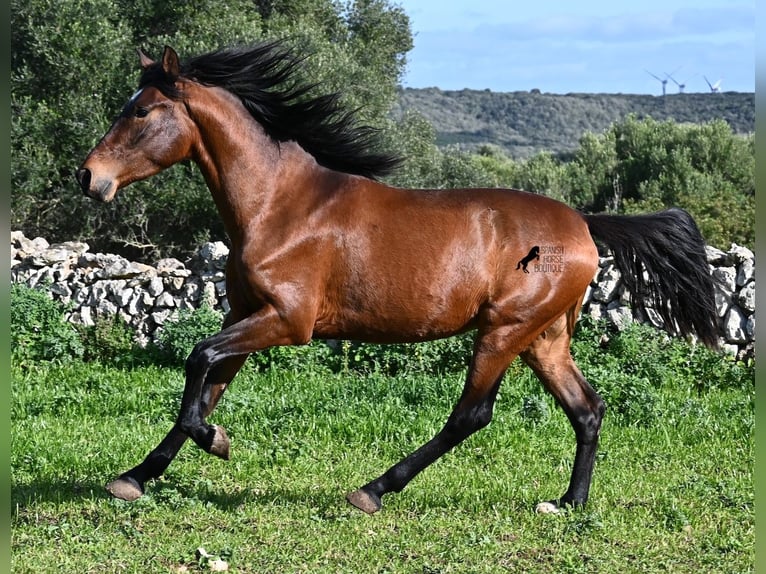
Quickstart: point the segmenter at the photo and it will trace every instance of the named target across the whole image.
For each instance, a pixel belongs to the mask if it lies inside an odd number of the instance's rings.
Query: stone
[[[708,263],[713,266],[718,267],[716,266],[727,265],[731,263],[731,262],[726,252],[711,246],[705,246],[706,258]]]
[[[729,355],[736,356],[739,352],[739,346],[735,344],[725,343],[721,345],[721,350],[725,352],[725,353]]]
[[[620,330],[627,328],[633,320],[631,308],[623,305],[618,301],[614,301],[607,306],[606,315],[609,321],[613,324]]]
[[[146,287],[146,290],[151,296],[156,297],[160,295],[164,290],[164,285],[162,279],[159,277],[153,277],[150,281]]]
[[[724,317],[726,313],[729,309],[732,303],[731,298],[730,292],[726,292],[724,289],[717,285],[716,285],[714,289],[714,298],[718,317]]]
[[[754,341],[755,337],[755,314],[749,316],[746,322],[745,328],[745,332],[747,336],[749,341]]]
[[[39,267],[44,266],[49,266],[70,260],[70,252],[62,248],[52,247],[33,254],[28,257],[28,258],[32,264]]]
[[[224,269],[225,267],[229,252],[228,247],[221,241],[211,242],[203,244],[198,253],[199,258],[201,259],[205,267],[219,269]]]
[[[181,298],[191,302],[195,302],[199,299],[201,292],[201,288],[200,284],[195,281],[187,283],[180,291]]]
[[[749,249],[743,246],[740,246],[734,243],[732,243],[728,253],[729,257],[737,264],[741,263],[747,260],[754,260],[754,253]]]
[[[614,266],[606,269],[602,272],[598,285],[593,289],[592,296],[593,300],[603,302],[608,302],[615,298],[617,288],[620,283],[620,278],[619,273]]]
[[[598,304],[591,304],[587,310],[587,314],[596,321],[599,321],[606,318],[606,312],[605,308]]]
[[[155,301],[155,307],[167,308],[176,307],[175,301],[172,295],[168,292],[164,292],[159,295]]]
[[[82,307],[79,313],[81,325],[82,324],[87,327],[90,327],[96,325],[92,317],[92,313],[91,308],[86,306],[87,307]]]
[[[92,326],[95,316],[118,314],[133,330],[137,341],[145,343],[153,340],[176,310],[194,310],[203,302],[225,313],[229,312],[224,271],[229,250],[223,242],[208,242],[185,264],[174,258],[160,259],[155,267],[131,261],[117,254],[90,253],[88,243],[64,242],[51,245],[43,238],[27,239],[20,230],[11,233],[11,281],[45,289],[54,299],[70,303],[69,321]],[[753,251],[733,244],[728,253],[707,245],[706,254],[711,273],[715,280],[715,302],[721,325],[720,337],[728,352],[741,358],[754,357],[755,317],[755,267]],[[633,320],[629,298],[611,256],[600,258],[599,268],[585,294],[582,313],[597,319],[607,319],[622,329]],[[655,310],[649,308],[634,320],[661,327],[662,322]]]
[[[738,307],[732,306],[729,310],[724,320],[724,336],[727,342],[732,343],[747,343],[746,328],[746,318]]]
[[[184,286],[185,282],[183,277],[171,277],[166,279],[165,288],[170,290],[174,293],[178,293]]]
[[[99,315],[114,315],[118,312],[118,307],[112,302],[107,299],[101,299],[98,303],[96,308]]]
[[[143,293],[139,292],[134,292],[127,306],[127,312],[132,316],[136,316],[142,314],[146,308],[146,306],[143,302]]]
[[[739,292],[736,297],[736,300],[742,309],[749,314],[755,312],[755,282],[750,282],[743,288]]]
[[[201,299],[206,304],[210,306],[215,306],[217,299],[216,295],[215,284],[211,282],[205,282]]]
[[[156,311],[151,313],[150,317],[154,324],[158,326],[163,325],[171,314],[172,310],[167,309],[160,311]]]
[[[116,304],[121,308],[127,307],[133,297],[135,292],[134,288],[130,287],[126,287],[117,294],[115,300]]]
[[[72,292],[68,285],[65,283],[56,282],[50,286],[50,291],[54,296],[54,298],[61,300],[64,302],[68,302],[72,296]]]
[[[740,264],[737,270],[736,285],[741,287],[745,285],[749,282],[755,280],[755,267],[753,259],[747,259]]]
[[[719,267],[713,271],[712,275],[717,284],[728,293],[730,293],[734,291],[736,287],[736,280],[737,272],[735,267]]]
[[[162,277],[188,277],[191,273],[182,262],[174,258],[162,258],[156,264],[156,270],[158,275]]]

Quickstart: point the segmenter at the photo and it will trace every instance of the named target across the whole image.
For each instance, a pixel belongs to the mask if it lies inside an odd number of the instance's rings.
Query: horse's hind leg
[[[601,424],[605,408],[603,401],[586,380],[572,359],[569,347],[579,304],[561,317],[539,337],[520,356],[531,367],[549,392],[554,396],[565,412],[571,423],[576,437],[576,452],[568,489],[558,501],[551,501],[537,506],[539,511],[555,511],[559,506],[568,505],[576,506],[585,504],[588,498]]]
[[[143,494],[145,481],[161,476],[177,454],[188,437],[179,428],[176,424],[154,450],[137,466],[121,475],[106,486],[107,491],[115,497],[130,501],[137,499]],[[205,416],[209,415],[214,409],[223,393],[246,359],[248,355],[242,355],[229,358],[210,371],[204,388],[203,405]]]
[[[382,496],[390,492],[399,492],[420,472],[473,433],[487,425],[491,421],[494,404],[501,381],[508,366],[517,355],[507,349],[507,341],[512,340],[501,328],[489,333],[478,337],[467,379],[462,395],[442,430],[433,438],[414,452],[393,466],[381,476],[348,495],[347,500],[356,507],[370,514],[380,510]]]

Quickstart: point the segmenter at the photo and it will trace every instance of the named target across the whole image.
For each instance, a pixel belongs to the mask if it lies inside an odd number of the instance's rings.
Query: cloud
[[[481,46],[499,41],[503,43],[524,41],[581,42],[593,43],[606,42],[610,44],[665,40],[694,35],[731,35],[736,32],[754,34],[755,10],[753,6],[734,5],[720,8],[690,8],[669,12],[628,13],[613,16],[591,17],[572,15],[550,17],[519,22],[496,24],[481,24],[471,29],[449,30],[429,30],[416,35],[416,42],[446,44],[453,41],[454,48],[465,48],[468,42],[478,42]]]

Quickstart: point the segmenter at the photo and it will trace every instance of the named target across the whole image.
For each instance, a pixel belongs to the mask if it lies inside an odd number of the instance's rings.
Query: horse
[[[138,49],[141,71],[138,89],[74,174],[84,194],[99,202],[110,202],[120,189],[188,159],[197,164],[211,193],[231,245],[225,272],[229,311],[219,332],[195,345],[185,363],[185,383],[176,421],[162,441],[137,465],[105,485],[111,495],[131,502],[144,494],[147,482],[162,475],[188,437],[209,454],[228,460],[231,446],[225,428],[205,421],[248,356],[276,345],[305,345],[313,339],[393,343],[428,341],[473,331],[475,338],[463,390],[442,428],[435,436],[376,478],[345,496],[352,505],[369,514],[379,511],[385,494],[401,491],[417,474],[492,420],[495,399],[507,369],[518,356],[529,366],[567,415],[575,434],[576,448],[568,487],[562,496],[540,504],[552,511],[587,504],[605,404],[572,360],[570,343],[587,288],[599,267],[598,245],[611,250],[637,312],[653,308],[669,332],[715,347],[718,343],[713,284],[705,258],[704,241],[691,215],[677,208],[641,215],[587,214],[542,195],[511,189],[404,189],[383,183],[403,159],[384,149],[381,131],[363,124],[356,113],[344,110],[340,92],[312,95],[317,86],[298,79],[304,58],[283,41],[266,41],[222,48],[181,61],[175,49],[166,45],[158,61]],[[526,273],[515,264],[531,254],[541,257]]]

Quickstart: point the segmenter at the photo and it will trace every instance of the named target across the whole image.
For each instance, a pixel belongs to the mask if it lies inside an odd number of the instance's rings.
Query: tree
[[[750,246],[754,244],[755,155],[754,150],[754,137],[735,134],[727,122],[719,120],[701,124],[681,124],[668,120],[660,122],[649,118],[640,120],[629,115],[624,121],[616,122],[602,135],[588,133],[583,136],[571,162],[566,166],[571,189],[571,203],[588,211],[606,211],[636,213],[659,210],[671,206],[684,207],[694,216],[708,242],[727,249],[732,242]]]
[[[362,120],[377,127],[391,126],[388,116],[412,41],[407,15],[386,0],[357,0],[344,3],[336,0],[236,0],[229,2],[204,0],[170,3],[158,0],[59,0],[54,11],[46,0],[11,1],[12,57],[11,84],[12,105],[12,226],[31,236],[41,235],[52,241],[86,239],[93,249],[115,251],[137,259],[171,255],[183,256],[207,239],[224,239],[223,230],[206,186],[193,165],[178,165],[145,182],[139,182],[122,191],[114,203],[96,206],[81,196],[72,175],[135,88],[139,73],[137,47],[158,58],[165,44],[173,46],[183,58],[227,45],[250,43],[267,38],[282,38],[306,55],[304,81],[321,84],[316,90],[342,92],[349,109],[359,108]]]

